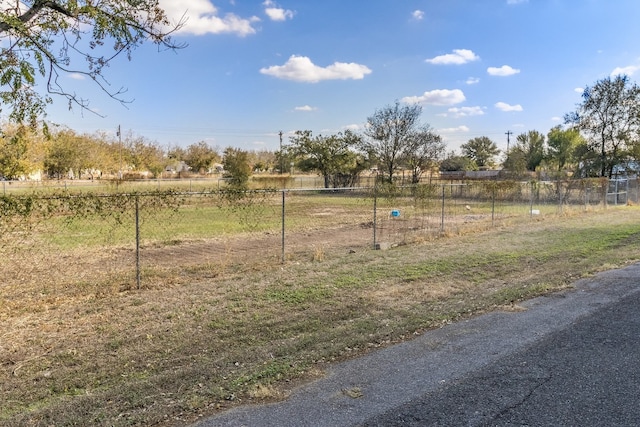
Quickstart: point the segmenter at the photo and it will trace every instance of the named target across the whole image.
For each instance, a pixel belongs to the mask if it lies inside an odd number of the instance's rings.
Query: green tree
[[[184,148],[180,147],[171,147],[167,152],[167,157],[168,157],[173,160],[182,161],[186,158],[186,151]]]
[[[42,169],[44,156],[43,136],[32,129],[23,125],[6,123],[0,133],[0,177],[12,180],[23,178]]]
[[[361,146],[362,150],[375,158],[379,165],[383,179],[389,182],[393,182],[393,176],[400,165],[401,160],[414,140],[415,133],[419,131],[421,126],[419,120],[422,113],[422,108],[419,104],[403,105],[396,101],[396,103],[375,111],[373,115],[367,118],[367,125],[364,133],[367,138],[363,139]]]
[[[274,165],[273,169],[281,173],[291,173],[291,164],[295,162],[295,156],[289,147],[285,145],[279,150],[274,153]]]
[[[251,175],[251,166],[249,163],[249,157],[248,152],[237,148],[228,147],[224,150],[223,159],[223,166],[225,171],[225,175],[229,180],[229,185],[235,189],[246,189]]]
[[[584,145],[584,140],[576,128],[563,130],[561,126],[556,126],[550,130],[547,136],[547,147],[546,159],[548,164],[553,167],[557,172],[568,171],[569,167],[574,161],[579,146]]]
[[[517,147],[513,147],[509,152],[503,164],[504,170],[509,172],[511,176],[521,176],[525,175],[528,169],[527,166],[527,160],[526,155],[523,149]]]
[[[104,173],[114,175],[118,172],[119,163],[118,158],[115,154],[114,146],[112,140],[104,135],[96,134],[90,136],[88,135],[83,136],[91,141],[91,149],[89,152],[89,156],[88,164],[90,168],[89,173],[91,173],[92,177],[99,177]]]
[[[619,75],[615,77],[608,77],[598,81],[593,86],[584,88],[582,96],[582,101],[578,106],[576,111],[565,115],[565,122],[572,125],[583,133],[587,139],[588,147],[599,154],[598,163],[601,177],[611,177],[614,167],[628,158],[628,145],[638,138],[640,131],[640,87],[630,81],[628,77],[623,75]]]
[[[139,173],[150,172],[155,178],[164,170],[165,162],[164,152],[156,143],[141,136],[134,136],[130,133],[124,142],[125,148],[123,161],[126,162],[125,167]]]
[[[477,137],[470,140],[465,144],[461,145],[463,155],[472,160],[481,169],[490,167],[493,165],[494,159],[500,152],[496,144],[486,136]]]
[[[516,137],[516,142],[509,152],[507,153],[507,157],[503,166],[507,169],[514,172],[521,173],[527,171],[535,171],[541,164],[544,159],[545,153],[545,136],[537,131],[533,130],[526,133],[522,133]]]
[[[183,160],[190,166],[192,170],[198,173],[208,173],[215,163],[220,161],[220,156],[217,149],[208,145],[205,141],[202,141],[188,146],[184,154]]]
[[[323,177],[325,188],[347,186],[355,182],[360,172],[365,168],[364,163],[354,149],[361,141],[359,136],[350,131],[327,136],[319,135],[313,138],[311,130],[296,131],[294,136],[290,138],[289,150],[298,160],[298,166],[304,171],[316,170]]]
[[[446,152],[446,145],[442,140],[442,138],[433,131],[427,124],[423,128],[411,133],[404,151],[402,158],[412,173],[412,183],[416,184],[420,182],[420,178],[425,171],[436,167]]]
[[[477,170],[478,168],[474,161],[469,158],[465,156],[458,155],[454,152],[450,152],[440,164],[440,171],[445,172],[451,172],[464,171]]]
[[[43,163],[45,172],[49,177],[61,179],[71,172],[73,177],[80,178],[84,173],[94,178],[104,171],[115,171],[115,161],[111,155],[111,148],[104,135],[80,135],[70,129],[65,128],[51,131],[50,136],[45,143],[46,148]]]
[[[526,166],[528,171],[535,171],[537,167],[541,164],[544,159],[545,151],[545,136],[539,132],[534,130],[529,131],[529,132],[521,134],[516,137],[516,147],[521,149],[525,155],[526,161],[527,161]]]
[[[115,57],[125,55],[130,59],[134,50],[147,41],[172,49],[179,48],[171,38],[171,33],[182,26],[182,21],[174,26],[168,19],[158,0],[23,0],[11,2],[4,2],[0,11],[0,39],[2,43],[0,50],[0,101],[10,109],[9,119],[20,123],[27,122],[34,126],[38,118],[44,115],[46,104],[52,102],[51,95],[59,95],[67,99],[70,106],[75,105],[83,109],[89,109],[88,101],[62,86],[64,74],[79,73],[91,79],[108,95],[122,102],[123,89],[113,90],[103,73]],[[44,83],[47,95],[43,96],[37,90],[38,79]]]
[[[635,161],[636,165],[639,165],[640,165],[640,140],[636,139],[636,140],[630,142],[628,149],[629,153],[629,156],[632,161]],[[636,167],[636,174],[637,172],[637,166]]]
[[[81,146],[78,142],[78,138],[74,131],[68,130],[64,130],[53,135],[48,145],[47,152],[44,162],[45,171],[49,177],[58,179],[65,178],[71,170],[75,176],[79,176],[80,170],[82,168],[84,159],[87,153],[83,151]]]

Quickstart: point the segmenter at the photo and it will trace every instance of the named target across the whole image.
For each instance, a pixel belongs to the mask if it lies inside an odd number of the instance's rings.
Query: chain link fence
[[[413,186],[377,186],[339,189],[288,189],[241,191],[211,189],[198,191],[166,190],[108,194],[62,192],[0,195],[0,291],[5,305],[28,306],[30,300],[45,301],[62,293],[80,298],[96,298],[134,288],[177,285],[186,281],[213,281],[221,274],[237,274],[266,265],[303,261],[320,262],[328,257],[343,256],[353,251],[385,249],[404,244],[433,241],[444,236],[478,232],[497,226],[506,227],[517,221],[543,220],[550,216],[570,214],[638,203],[638,179],[604,180],[595,179],[552,182],[475,181],[469,182],[435,182]]]

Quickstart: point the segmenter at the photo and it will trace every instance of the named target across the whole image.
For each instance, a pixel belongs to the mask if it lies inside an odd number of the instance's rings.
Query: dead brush
[[[267,401],[277,400],[282,399],[286,397],[285,393],[269,384],[256,384],[248,393],[252,399]]]
[[[314,246],[313,249],[312,261],[317,262],[323,262],[325,259],[325,250],[323,246]]]

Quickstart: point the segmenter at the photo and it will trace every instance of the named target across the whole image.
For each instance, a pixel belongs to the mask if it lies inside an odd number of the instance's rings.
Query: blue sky
[[[280,129],[286,136],[297,130],[310,130],[317,134],[330,134],[348,129],[361,130],[374,111],[397,101],[423,105],[422,122],[437,130],[452,151],[473,137],[487,136],[505,150],[508,130],[515,136],[531,129],[546,133],[580,102],[580,89],[610,75],[623,72],[635,80],[640,73],[640,0],[293,0],[159,0],[175,21],[186,13],[188,22],[174,38],[189,45],[180,51],[159,51],[151,45],[138,49],[130,62],[119,58],[105,73],[112,88],[126,87],[125,98],[134,101],[126,107],[100,93],[90,82],[76,79],[65,84],[91,101],[91,107],[105,117],[69,110],[63,99],[56,99],[47,119],[82,132],[114,131],[118,128],[158,142],[162,147],[185,146],[202,141],[218,147],[278,150]]]

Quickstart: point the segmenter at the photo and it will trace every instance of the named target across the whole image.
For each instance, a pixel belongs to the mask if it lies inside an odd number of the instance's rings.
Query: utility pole
[[[283,172],[283,160],[282,145],[282,141],[283,133],[281,130],[279,133],[280,149],[279,153],[280,161],[280,174],[284,173]]]
[[[510,139],[510,135],[513,134],[511,131],[507,131],[505,134],[507,135],[507,148],[506,153],[508,156],[509,151]]]

